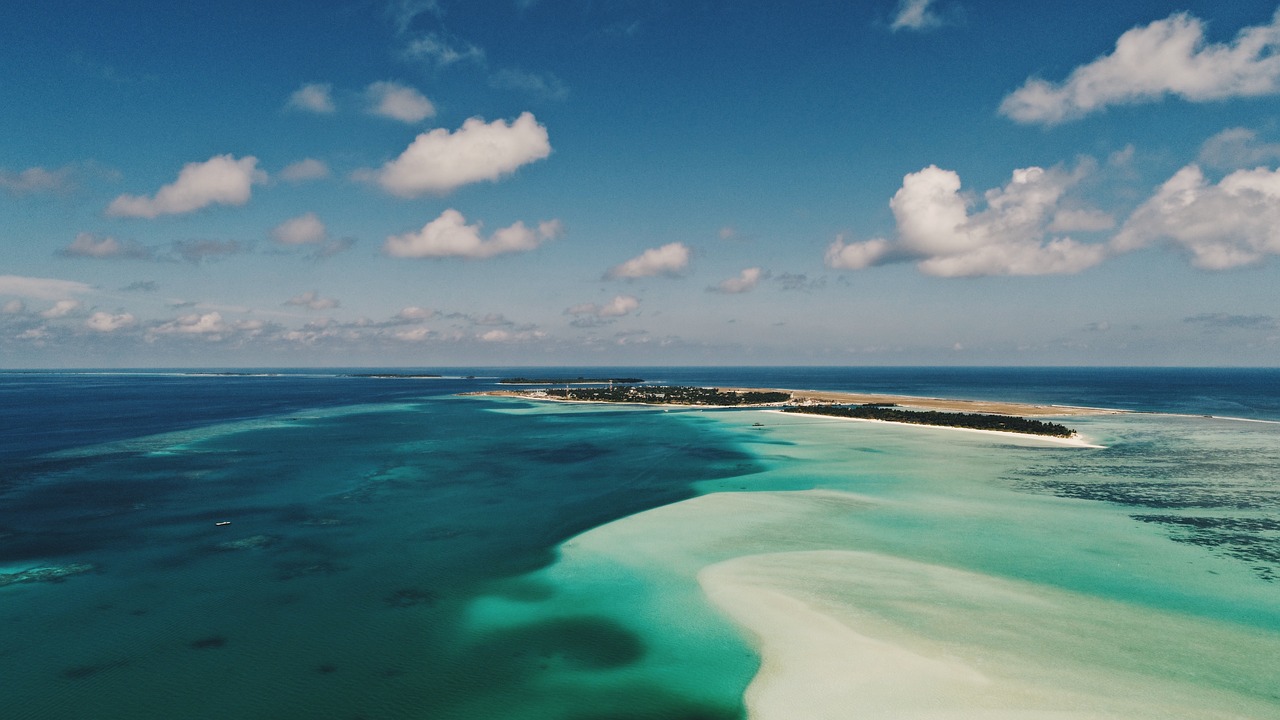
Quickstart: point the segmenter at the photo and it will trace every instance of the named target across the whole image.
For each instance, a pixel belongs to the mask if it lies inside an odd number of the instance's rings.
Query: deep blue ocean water
[[[501,716],[572,719],[741,718],[738,700],[674,692],[626,671],[646,656],[645,638],[607,618],[583,613],[480,637],[467,630],[467,605],[481,593],[548,593],[510,582],[553,561],[557,544],[594,526],[693,496],[699,482],[751,476],[763,465],[736,437],[689,414],[625,408],[587,413],[520,411],[527,403],[455,395],[494,388],[496,378],[531,374],[528,368],[423,369],[442,378],[377,378],[367,369],[223,374],[182,372],[0,372],[0,575],[46,568],[67,573],[0,586],[0,704],[21,718],[324,717],[468,718]],[[1145,412],[1280,421],[1280,369],[885,368],[538,368],[542,377],[633,376],[660,383],[822,389],[1105,407]],[[1272,582],[1280,561],[1276,458],[1258,447],[1235,455],[1149,446],[1140,437],[1081,467],[1058,460],[1029,468],[1016,479],[1026,491],[1131,506],[1136,519],[1168,529],[1170,539],[1217,549]],[[548,666],[569,668],[592,678],[564,697],[545,698],[539,678]],[[745,683],[756,667],[746,650],[731,670]],[[1224,500],[1221,481],[1205,487],[1205,476],[1234,478],[1236,493]]]

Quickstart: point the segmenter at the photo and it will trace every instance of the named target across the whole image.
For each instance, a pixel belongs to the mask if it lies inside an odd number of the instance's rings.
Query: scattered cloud
[[[332,85],[328,83],[309,83],[301,86],[290,95],[286,108],[320,114],[333,114],[337,108],[332,98]]]
[[[737,239],[739,236],[737,229],[731,226],[722,226],[717,233],[717,237],[722,240],[730,240]]]
[[[385,164],[380,170],[361,173],[363,177],[373,179],[388,192],[401,197],[412,198],[427,194],[445,194],[461,186],[482,181],[495,181],[514,172],[521,166],[546,158],[551,152],[547,131],[531,113],[526,112],[510,123],[498,119],[488,124],[478,117],[469,119],[453,134],[442,128],[420,134],[398,158]]]
[[[545,332],[536,330],[516,331],[512,331],[500,329],[493,329],[477,335],[477,339],[483,342],[500,343],[515,343],[526,342],[544,339],[547,336]]]
[[[154,292],[158,290],[160,286],[156,281],[135,281],[119,289],[125,292]]]
[[[410,124],[418,123],[427,118],[434,117],[436,113],[434,105],[418,90],[395,82],[387,81],[379,81],[370,84],[366,90],[370,113]]]
[[[385,253],[394,257],[411,258],[433,258],[456,257],[472,259],[483,259],[502,254],[533,251],[544,242],[560,236],[564,230],[558,220],[540,222],[535,228],[529,228],[522,222],[497,230],[487,239],[483,238],[480,224],[467,225],[464,215],[453,209],[447,209],[437,218],[418,231],[388,237],[383,248]]]
[[[132,242],[122,242],[113,237],[98,237],[92,234],[82,232],[77,234],[71,243],[58,253],[66,257],[74,257],[104,259],[112,258],[135,259],[151,259],[154,253],[151,248]]]
[[[1200,325],[1209,330],[1234,329],[1248,329],[1273,330],[1280,326],[1275,317],[1267,315],[1241,315],[1221,313],[1205,313],[1182,319],[1184,323]]]
[[[239,206],[245,204],[250,198],[252,185],[266,181],[266,174],[256,168],[257,158],[252,156],[237,159],[229,154],[212,157],[205,162],[185,164],[176,181],[163,187],[152,197],[128,195],[121,195],[111,202],[106,213],[111,216],[153,218],[163,215],[188,213],[215,204]]]
[[[946,277],[1016,275],[1072,274],[1097,264],[1107,256],[1106,246],[1079,242],[1067,237],[1045,238],[1060,199],[1078,176],[1058,169],[1046,170],[1036,167],[1015,170],[1009,183],[1003,188],[988,190],[984,195],[986,208],[972,215],[957,173],[932,166],[908,175],[889,203],[897,224],[896,243],[882,238],[850,243],[840,236],[827,249],[826,262],[829,267],[852,270],[899,261],[916,260],[918,269],[925,274]]]
[[[610,269],[606,274],[607,279],[627,279],[663,275],[677,275],[688,266],[691,251],[684,243],[674,242],[659,247],[646,250],[640,255]]]
[[[1240,127],[1223,130],[1206,141],[1201,148],[1198,158],[1199,163],[1209,167],[1233,170],[1267,164],[1280,160],[1280,143],[1267,143],[1258,141],[1256,132]]]
[[[16,296],[20,298],[48,300],[64,299],[70,296],[89,292],[93,289],[87,284],[75,281],[46,278],[29,277],[10,275],[0,275],[0,296]]]
[[[618,318],[631,314],[639,308],[640,302],[636,297],[628,295],[617,295],[610,301],[602,305],[594,303],[586,303],[570,307],[565,310],[565,314],[576,317],[570,324],[581,327],[593,327],[608,323]]]
[[[550,100],[565,100],[569,95],[569,89],[561,79],[550,73],[534,73],[516,69],[504,69],[496,72],[489,78],[489,86],[501,90],[512,90],[526,93],[538,98]]]
[[[279,176],[286,181],[295,183],[326,178],[330,176],[330,170],[324,162],[313,158],[305,158],[286,166],[280,171]]]
[[[305,307],[311,310],[323,310],[336,308],[340,306],[340,302],[336,299],[323,297],[319,295],[316,291],[309,291],[288,299],[283,305]]]
[[[70,188],[72,171],[69,167],[52,170],[37,166],[17,172],[0,169],[0,188],[13,195],[22,195],[63,192]]]
[[[231,240],[224,241],[216,240],[188,240],[174,242],[171,247],[172,255],[187,262],[199,264],[209,260],[215,260],[234,255],[250,252],[250,246],[239,241]]]
[[[890,26],[892,31],[905,30],[921,31],[936,27],[942,24],[942,19],[933,8],[934,0],[899,0],[895,17]]]
[[[410,328],[393,332],[393,337],[399,340],[409,342],[421,342],[431,338],[434,334],[432,330],[424,326]]]
[[[135,318],[131,313],[112,314],[100,311],[93,313],[86,323],[87,328],[98,332],[109,333],[131,327],[137,323]]]
[[[439,33],[428,33],[409,42],[404,51],[405,56],[411,59],[424,61],[436,68],[442,68],[461,63],[475,63],[481,65],[485,64],[485,52],[480,48],[467,42],[449,39]]]
[[[55,302],[52,307],[39,313],[40,317],[47,319],[57,319],[75,315],[83,309],[84,305],[81,301],[74,299],[63,299]]]
[[[327,239],[313,246],[312,250],[304,256],[307,260],[320,261],[332,257],[348,250],[354,246],[356,242],[355,238],[345,237],[343,238],[333,238]]]
[[[709,291],[727,294],[739,294],[753,291],[761,280],[767,276],[759,266],[743,269],[737,277],[725,279],[717,285],[708,288]]]
[[[23,314],[26,310],[25,303],[17,299],[11,299],[0,306],[0,312],[11,315]]]
[[[1232,43],[1206,44],[1202,20],[1182,12],[1123,33],[1117,41],[1114,51],[1072,71],[1066,80],[1059,84],[1033,77],[1003,100],[999,111],[1016,122],[1052,125],[1079,118],[1113,105],[1155,102],[1170,94],[1194,102],[1276,94],[1280,89],[1280,10],[1267,25],[1243,28]]]
[[[1262,168],[1234,171],[1216,184],[1211,184],[1197,165],[1191,164],[1181,169],[1158,189],[1154,195],[1133,212],[1112,242],[1118,251],[1128,251],[1140,248],[1162,239],[1171,241],[1190,253],[1192,265],[1203,269],[1220,270],[1258,263],[1268,255],[1280,254],[1280,172]]]
[[[327,237],[327,229],[321,220],[312,211],[285,221],[272,230],[271,235],[276,242],[286,245],[300,245],[322,243]]]
[[[408,306],[397,312],[396,319],[404,321],[422,321],[432,319],[438,316],[438,312],[433,310],[416,306]]]
[[[185,315],[169,321],[162,322],[148,329],[148,336],[163,335],[190,335],[203,336],[213,340],[220,339],[232,330],[232,326],[224,320],[220,312],[215,311],[207,313],[196,313]]]
[[[823,288],[826,284],[826,277],[819,277],[810,279],[807,274],[801,273],[781,273],[772,279],[779,284],[784,291],[810,291]]]

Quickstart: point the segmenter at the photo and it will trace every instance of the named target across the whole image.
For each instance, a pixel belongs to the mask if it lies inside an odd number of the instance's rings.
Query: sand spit
[[[975,433],[999,437],[1003,439],[1013,439],[1073,447],[1095,449],[1105,449],[1106,446],[1095,444],[1086,437],[1076,433],[1069,437],[1065,437],[1005,431],[900,422],[865,418],[851,418],[813,414],[795,413],[784,413],[779,410],[764,410],[771,413],[784,414],[790,417],[803,417],[812,418],[819,422],[854,422],[875,423],[917,428]]]
[[[1231,656],[1262,658],[1275,650],[1275,638],[1257,638],[1238,628],[1176,616],[1044,587],[867,552],[825,550],[778,553],[737,558],[705,568],[697,578],[710,599],[756,638],[763,665],[745,695],[751,720],[840,720],[865,717],[969,720],[976,718],[1250,718],[1269,717],[1275,707],[1236,690],[1230,669],[1204,675],[1212,655],[1232,666]]]

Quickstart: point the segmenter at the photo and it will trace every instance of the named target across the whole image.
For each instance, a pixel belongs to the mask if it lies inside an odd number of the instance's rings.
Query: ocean
[[[1280,717],[1280,370],[1087,368],[725,368],[538,368],[538,377],[640,377],[656,383],[821,389],[1111,408],[1128,412],[1063,418],[1099,448],[1066,447],[1020,437],[743,411],[549,403],[472,395],[528,368],[1,372],[0,385],[0,706],[13,718],[367,718],[583,720],[894,717]]]

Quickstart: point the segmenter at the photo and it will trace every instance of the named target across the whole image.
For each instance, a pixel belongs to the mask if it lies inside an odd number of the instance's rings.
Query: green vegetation
[[[645,382],[639,378],[587,378],[583,377],[573,378],[531,378],[517,377],[497,380],[499,384],[555,385],[578,384],[635,384]]]
[[[929,411],[909,411],[882,404],[866,404],[862,405],[822,405],[786,407],[783,411],[790,412],[849,418],[879,420],[904,423],[1010,432],[1069,438],[1075,431],[1060,424],[1004,415]]]
[[[724,391],[716,389],[685,386],[640,386],[616,388],[561,388],[542,391],[547,397],[571,400],[587,401],[715,406],[741,406],[775,404],[791,401],[791,393],[771,391]]]

